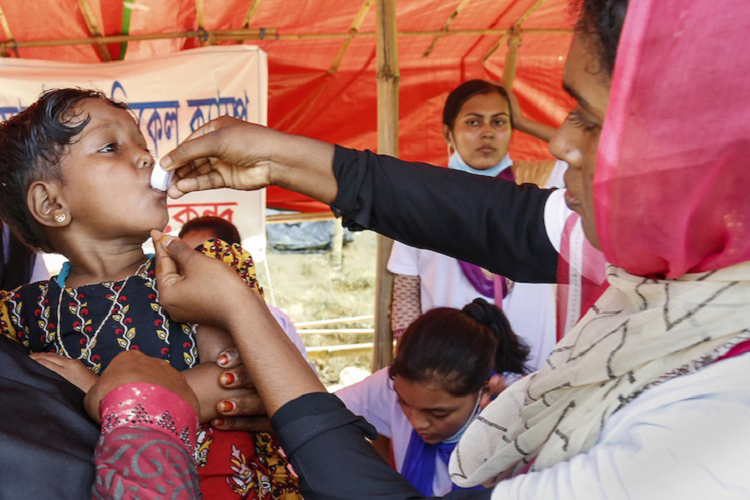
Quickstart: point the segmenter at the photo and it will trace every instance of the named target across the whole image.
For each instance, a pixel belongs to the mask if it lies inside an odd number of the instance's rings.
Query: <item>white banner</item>
[[[267,117],[267,56],[257,47],[238,45],[194,49],[144,61],[124,61],[91,65],[7,58],[0,58],[0,120],[5,120],[34,102],[45,89],[67,87],[95,88],[102,91],[109,97],[125,102],[133,111],[150,149],[159,157],[170,151],[199,126],[216,117],[226,115],[265,125]],[[218,216],[233,222],[238,228],[245,244],[254,252],[257,260],[262,260],[265,240],[264,229],[265,191],[245,192],[224,189],[195,193],[169,202],[170,223],[167,230],[175,235],[184,223],[193,218],[206,215]]]

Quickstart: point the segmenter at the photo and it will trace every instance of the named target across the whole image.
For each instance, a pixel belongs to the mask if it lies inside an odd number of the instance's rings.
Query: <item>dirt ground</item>
[[[345,244],[343,250],[343,262],[340,268],[334,267],[331,262],[330,252],[316,253],[279,253],[269,248],[266,255],[267,263],[258,263],[257,270],[259,279],[266,290],[266,301],[285,310],[295,323],[319,320],[368,315],[374,314],[375,303],[376,235],[368,231],[353,233],[353,241]],[[331,389],[339,386],[341,370],[347,367],[357,367],[370,372],[371,354],[365,355],[336,355],[327,359],[311,358],[324,384]],[[327,345],[356,344],[372,342],[372,334],[303,334],[302,339],[308,347]],[[316,328],[372,328],[373,320]]]

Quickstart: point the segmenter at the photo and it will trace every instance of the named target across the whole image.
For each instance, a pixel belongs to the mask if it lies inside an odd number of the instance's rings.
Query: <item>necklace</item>
[[[112,316],[121,294],[131,277],[140,275],[145,269],[150,260],[146,260],[136,271],[134,275],[128,276],[123,282],[120,288],[115,292],[110,309],[107,314],[102,320],[94,333],[88,340],[85,347],[79,356],[74,359],[80,360],[85,359],[89,360],[91,355],[91,351],[97,342],[97,338],[107,320]],[[55,343],[58,349],[58,352],[68,358],[74,358],[68,352],[63,343],[60,329],[61,317],[61,306],[63,297],[65,293],[65,287],[61,284],[57,307],[57,319]]]

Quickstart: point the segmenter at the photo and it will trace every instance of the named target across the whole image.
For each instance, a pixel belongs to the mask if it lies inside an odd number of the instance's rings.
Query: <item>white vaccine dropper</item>
[[[160,161],[157,161],[153,168],[150,180],[151,187],[162,191],[166,191],[172,179],[173,175],[173,171],[168,171],[163,169],[160,164]]]

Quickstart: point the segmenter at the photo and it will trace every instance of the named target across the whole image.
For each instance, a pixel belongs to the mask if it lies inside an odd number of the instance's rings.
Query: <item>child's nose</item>
[[[150,168],[154,166],[155,162],[154,158],[149,154],[145,154],[139,156],[136,160],[136,165],[138,169]]]

